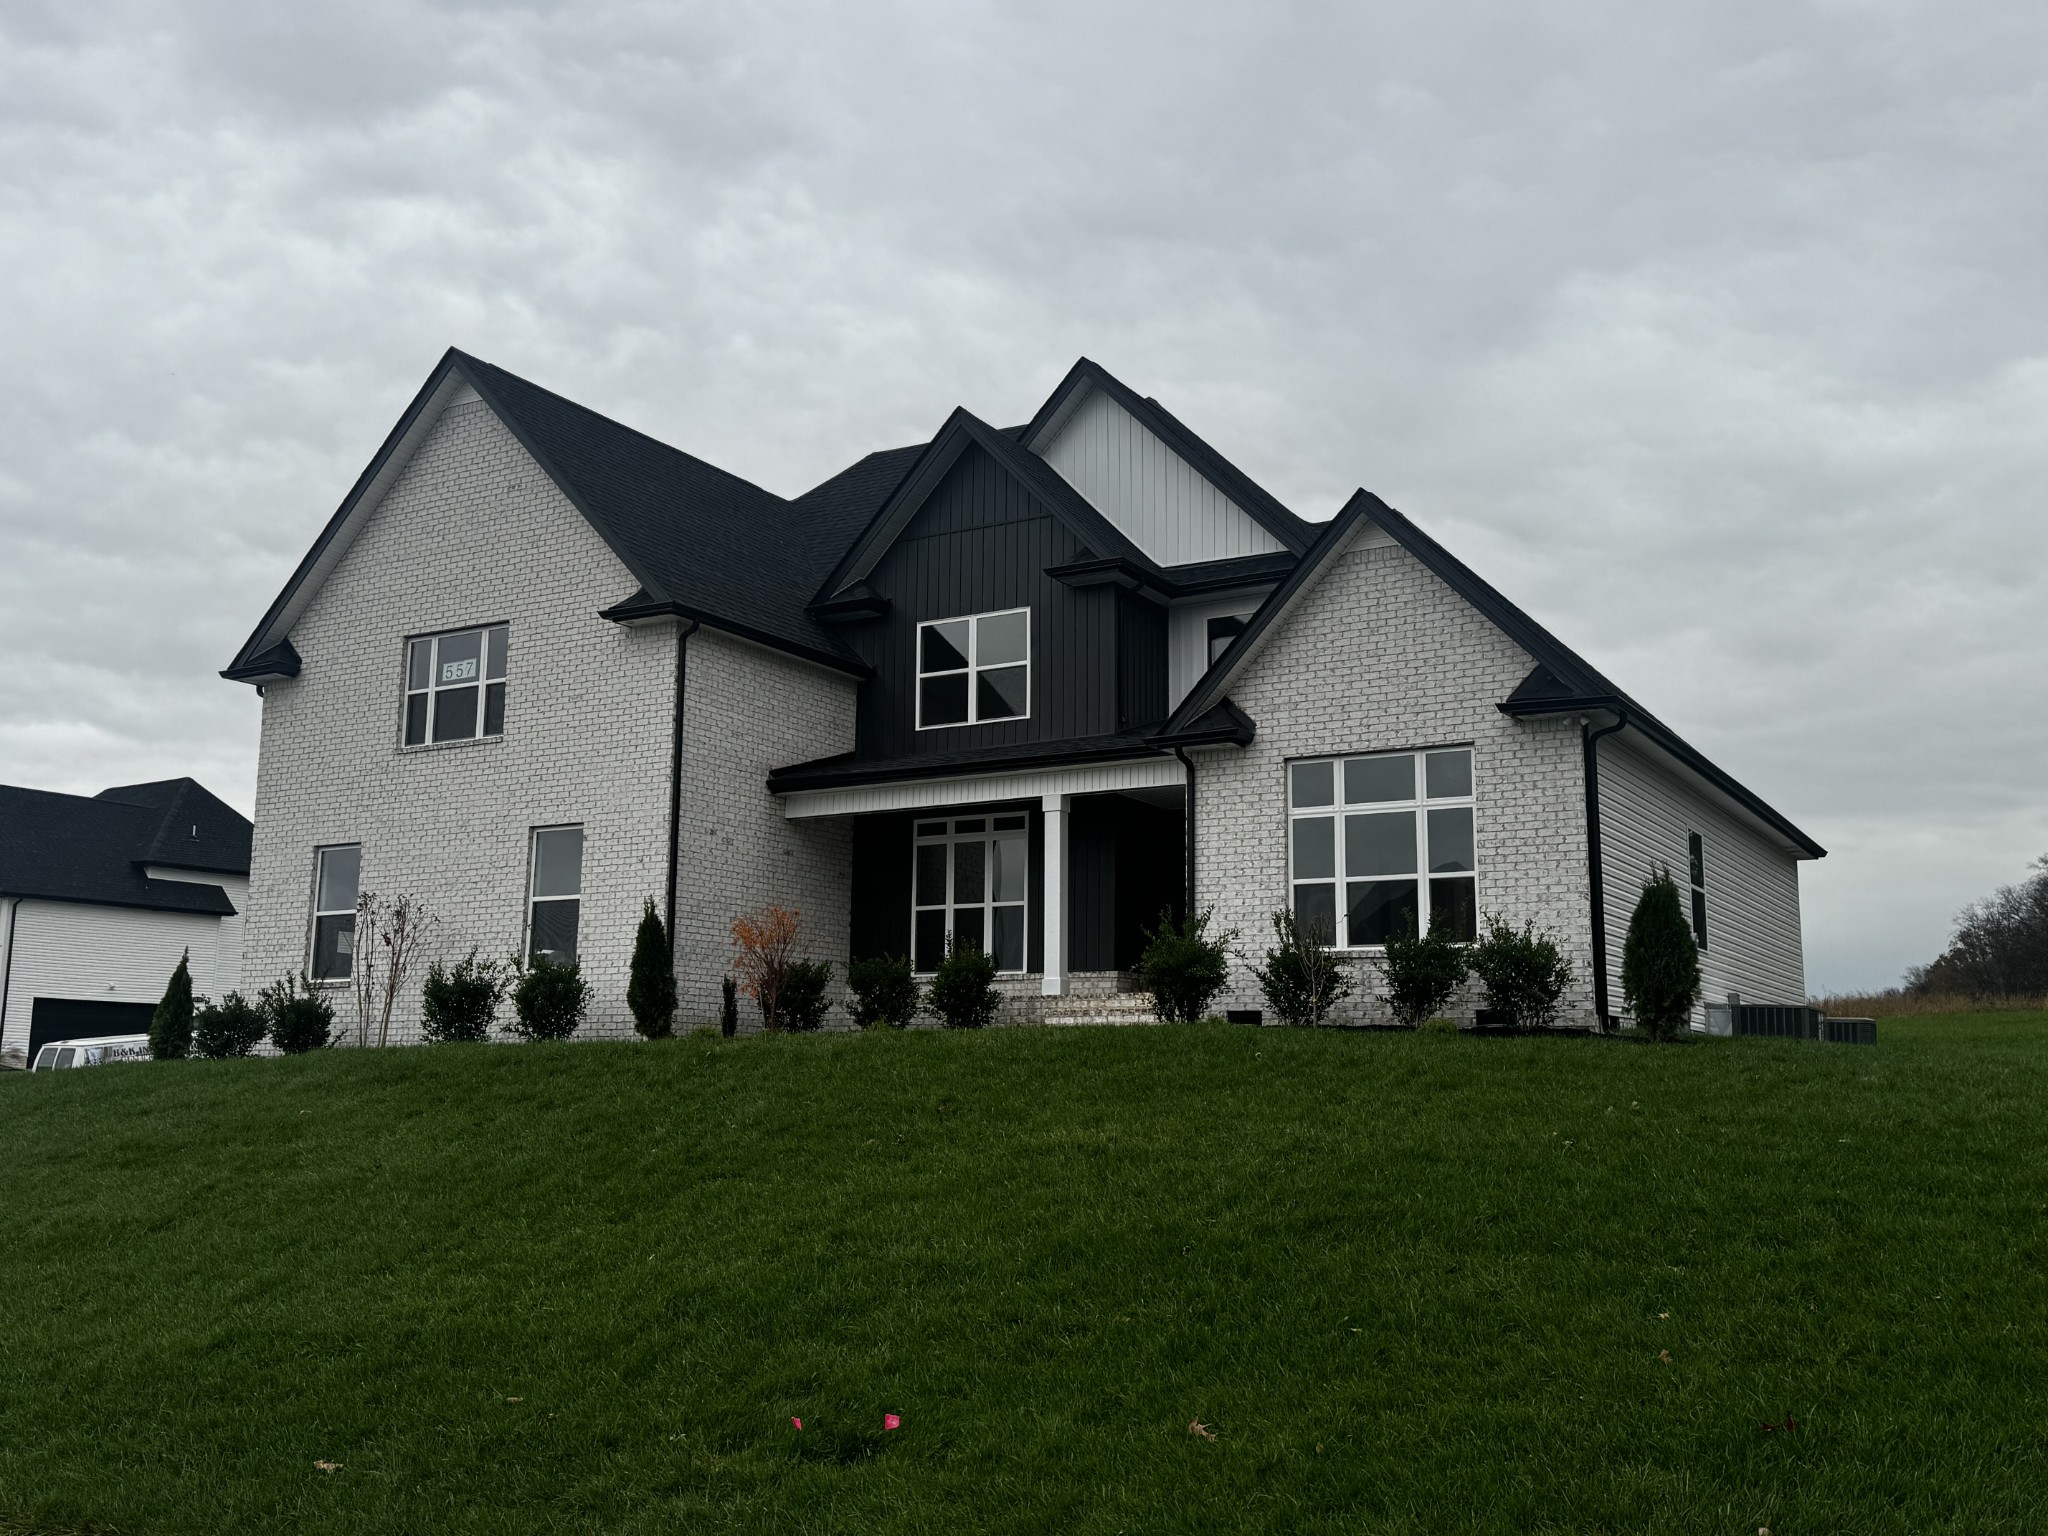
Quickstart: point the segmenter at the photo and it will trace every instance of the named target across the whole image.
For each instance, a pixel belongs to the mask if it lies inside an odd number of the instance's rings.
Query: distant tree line
[[[1986,997],[2048,995],[2048,855],[2034,862],[2032,875],[1965,908],[1959,915],[1947,950],[1929,965],[1912,967],[1905,976],[1905,991],[1917,995]]]

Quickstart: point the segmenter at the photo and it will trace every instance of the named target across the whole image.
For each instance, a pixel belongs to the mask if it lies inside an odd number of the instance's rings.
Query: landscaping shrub
[[[296,976],[289,974],[259,991],[257,1006],[267,1025],[270,1040],[283,1054],[300,1054],[327,1047],[333,1040],[335,1011],[329,998],[311,985],[303,971]]]
[[[1426,935],[1416,937],[1412,917],[1402,932],[1387,938],[1381,963],[1389,1006],[1398,1022],[1413,1029],[1440,1011],[1466,979],[1470,964],[1465,947],[1449,938],[1449,923],[1441,917],[1434,918]]]
[[[1548,932],[1539,935],[1529,921],[1518,932],[1498,914],[1487,915],[1486,932],[1470,952],[1469,964],[1485,991],[1487,1008],[1507,1016],[1514,1028],[1543,1028],[1553,1021],[1563,994],[1574,978],[1572,967]]]
[[[800,913],[773,904],[753,914],[734,919],[731,926],[732,944],[737,952],[735,967],[740,987],[759,1002],[766,1028],[772,1032],[784,1027],[779,997],[792,965],[796,964],[794,951]]]
[[[993,983],[997,972],[994,960],[973,946],[949,946],[948,952],[937,968],[926,994],[926,1004],[949,1029],[982,1028],[994,1023],[1002,998]]]
[[[474,948],[450,970],[437,959],[430,968],[423,987],[422,1034],[428,1043],[486,1042],[511,978],[508,969],[493,960],[481,959]]]
[[[832,977],[832,966],[825,962],[790,961],[785,972],[776,1004],[779,1027],[786,1030],[809,1032],[821,1028],[829,1003],[827,994]]]
[[[217,1004],[210,1002],[197,1012],[193,1038],[194,1053],[201,1058],[220,1059],[248,1057],[265,1036],[268,1027],[261,1012],[238,992],[230,992]]]
[[[1428,1035],[1456,1036],[1459,1032],[1459,1026],[1455,1020],[1445,1017],[1434,1017],[1423,1020],[1416,1026],[1418,1033]]]
[[[514,1020],[504,1028],[526,1040],[559,1040],[571,1037],[584,1019],[589,993],[578,962],[557,963],[537,954],[529,964],[519,968],[519,979],[513,990]]]
[[[1685,1030],[1701,990],[1700,952],[1680,894],[1668,867],[1649,876],[1629,924],[1623,950],[1622,981],[1624,999],[1636,1025],[1654,1040],[1672,1040]]]
[[[737,996],[737,985],[733,977],[726,977],[722,984],[722,999],[720,1019],[720,1034],[727,1039],[736,1036],[738,1019]]]
[[[638,929],[630,966],[627,1002],[634,1017],[636,1030],[647,1039],[664,1038],[673,1035],[673,1019],[677,1004],[677,994],[668,937],[661,917],[657,913],[652,899],[648,897]]]
[[[878,1024],[901,1028],[911,1024],[919,1003],[919,989],[908,957],[883,956],[853,961],[847,968],[848,989],[847,1006],[854,1023],[863,1030]]]
[[[1188,916],[1176,927],[1170,910],[1162,912],[1158,929],[1146,932],[1147,944],[1139,965],[1141,986],[1153,995],[1157,1016],[1165,1022],[1193,1023],[1203,1017],[1214,998],[1225,988],[1228,974],[1228,944],[1238,937],[1234,929],[1211,938],[1207,932],[1214,908]]]
[[[148,1033],[152,1058],[160,1060],[184,1058],[189,1054],[194,1026],[194,1003],[187,948],[174,970],[164,994],[154,1011]]]
[[[1308,1027],[1320,1025],[1335,1005],[1352,991],[1352,982],[1332,950],[1313,927],[1302,924],[1291,909],[1280,909],[1271,914],[1277,945],[1266,953],[1264,964],[1250,967],[1270,1006],[1284,1024]]]

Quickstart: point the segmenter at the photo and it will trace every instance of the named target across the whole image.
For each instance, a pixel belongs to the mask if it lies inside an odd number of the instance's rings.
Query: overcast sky
[[[923,440],[954,405],[1017,422],[1084,352],[1162,401],[1304,516],[1324,519],[1361,483],[1409,514],[1832,850],[1804,872],[1809,985],[1880,985],[1939,950],[1954,911],[2047,852],[2048,322],[2048,8],[2011,3],[1275,5],[476,5],[380,0],[149,4],[0,1],[0,781],[71,791],[188,773],[250,810],[258,723],[254,691],[216,678],[446,345],[455,344],[787,495],[873,448]]]

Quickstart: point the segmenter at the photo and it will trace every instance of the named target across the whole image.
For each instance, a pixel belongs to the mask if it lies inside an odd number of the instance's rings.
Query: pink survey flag
[[[803,1427],[801,1419],[798,1417],[792,1416],[791,1422],[796,1430],[801,1431]]]
[[[897,1414],[891,1413],[884,1413],[884,1431],[892,1431],[900,1428],[901,1420]]]

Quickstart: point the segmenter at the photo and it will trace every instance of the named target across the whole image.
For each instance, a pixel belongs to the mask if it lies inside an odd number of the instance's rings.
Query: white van
[[[122,1061],[146,1061],[151,1058],[147,1035],[122,1035],[47,1042],[41,1047],[31,1067],[32,1072],[93,1066]]]

